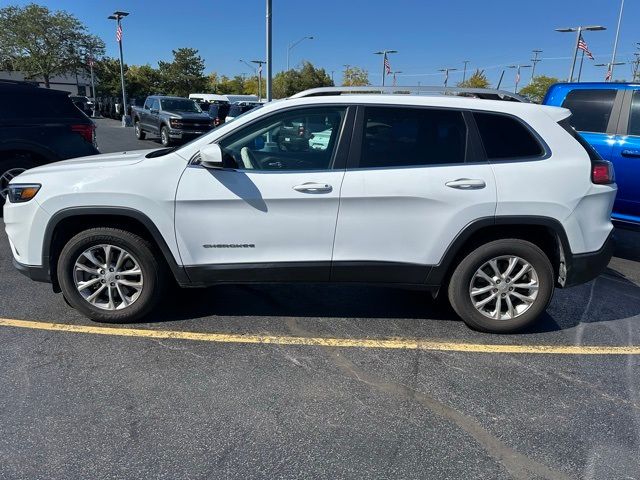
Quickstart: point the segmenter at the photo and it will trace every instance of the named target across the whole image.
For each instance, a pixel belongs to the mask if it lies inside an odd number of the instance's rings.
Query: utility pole
[[[123,50],[122,45],[122,34],[121,19],[129,15],[129,13],[120,11],[116,11],[107,19],[116,20],[117,24],[116,38],[119,45],[120,63],[121,83],[123,103],[122,104],[123,108],[122,117],[122,126],[125,127],[131,126],[131,122],[130,118],[127,114],[127,108],[126,93],[124,75]]]
[[[530,84],[532,83],[535,77],[535,73],[536,69],[538,63],[542,61],[542,59],[538,56],[544,51],[540,50],[537,50],[537,49],[532,51],[534,55],[534,59],[531,59],[532,65],[532,72],[531,77]]]
[[[266,0],[266,56],[267,68],[266,91],[266,99],[268,103],[272,100],[272,0]]]
[[[470,62],[471,61],[466,60],[462,62],[464,63],[463,75],[463,79],[462,81],[463,83],[466,81],[467,67]]]
[[[252,60],[251,62],[258,65],[257,70],[256,68],[258,80],[258,96],[260,102],[262,99],[262,76],[263,66],[266,62],[267,61],[257,60]]]

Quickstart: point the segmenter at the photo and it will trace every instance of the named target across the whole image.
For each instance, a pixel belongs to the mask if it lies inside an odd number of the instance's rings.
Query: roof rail
[[[379,94],[412,95],[453,95],[492,100],[499,100],[529,103],[527,99],[515,93],[494,89],[449,87],[433,86],[397,86],[393,87],[383,86],[347,86],[345,87],[322,87],[305,90],[294,95],[288,98],[303,98],[317,96],[339,95],[350,94]]]

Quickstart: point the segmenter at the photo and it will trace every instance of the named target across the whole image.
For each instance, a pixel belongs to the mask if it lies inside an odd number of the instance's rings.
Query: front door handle
[[[452,188],[464,190],[472,190],[485,188],[486,184],[484,180],[480,179],[471,179],[463,178],[459,179],[445,183],[446,186]]]
[[[623,150],[621,153],[623,157],[640,157],[640,150]]]
[[[309,182],[303,184],[294,186],[293,189],[299,192],[304,193],[318,194],[319,193],[328,193],[332,191],[332,186],[328,184],[318,183],[313,182]]]

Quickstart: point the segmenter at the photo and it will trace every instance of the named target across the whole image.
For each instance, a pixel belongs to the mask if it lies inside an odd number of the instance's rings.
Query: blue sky
[[[305,41],[292,50],[291,63],[295,65],[305,58],[335,74],[335,81],[339,83],[344,63],[368,69],[372,83],[380,84],[381,59],[372,52],[382,49],[395,49],[400,52],[390,57],[392,69],[402,71],[397,83],[407,85],[441,84],[444,78],[437,70],[443,67],[458,67],[459,71],[451,73],[451,82],[460,81],[462,74],[463,60],[470,60],[469,69],[482,68],[495,85],[505,65],[530,63],[532,49],[544,50],[537,73],[567,78],[575,35],[553,32],[558,27],[600,24],[608,27],[606,32],[586,32],[587,43],[596,57],[596,62],[586,60],[582,80],[602,80],[606,69],[595,67],[595,63],[607,63],[611,56],[620,0],[531,0],[524,2],[497,0],[439,0],[325,0],[319,1],[273,0],[274,72],[285,68],[287,44],[309,34],[316,38]],[[63,9],[75,15],[106,42],[108,55],[117,56],[114,23],[105,18],[115,10],[127,10],[132,14],[124,20],[124,51],[126,63],[156,65],[157,61],[171,59],[171,50],[180,47],[196,47],[206,62],[206,72],[215,71],[229,75],[251,72],[238,59],[265,59],[265,2],[261,0],[116,0],[48,0],[36,2],[54,9]],[[619,50],[619,61],[631,61],[636,42],[640,42],[637,22],[640,17],[640,1],[626,0]],[[618,66],[616,77],[631,79],[631,66]],[[513,88],[515,72],[507,70],[502,88]],[[0,6],[30,2],[0,0]],[[523,69],[523,80],[528,80],[530,73]]]

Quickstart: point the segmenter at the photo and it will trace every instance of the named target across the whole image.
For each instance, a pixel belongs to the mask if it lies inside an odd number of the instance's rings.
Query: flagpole
[[[583,49],[582,52],[579,70],[577,82],[578,81],[579,84],[581,81],[581,77],[583,66],[584,59],[585,55],[585,51]]]
[[[624,6],[624,0],[622,0],[620,10],[615,39],[614,44],[610,69],[611,75],[610,82],[613,78],[613,72],[616,61],[617,48],[618,44],[623,14]]]
[[[387,56],[386,51],[383,55],[383,59],[382,78],[382,86],[385,86],[385,80],[386,66],[386,62]]]

